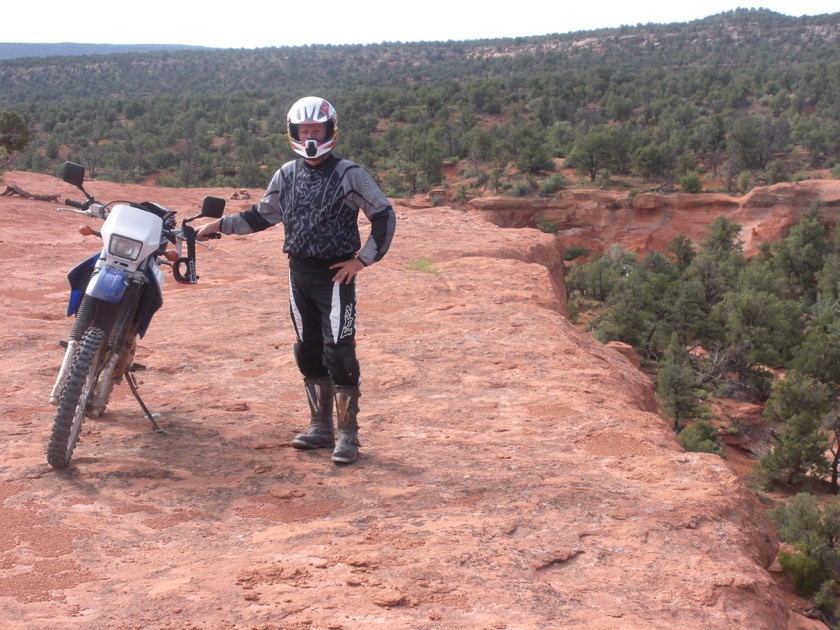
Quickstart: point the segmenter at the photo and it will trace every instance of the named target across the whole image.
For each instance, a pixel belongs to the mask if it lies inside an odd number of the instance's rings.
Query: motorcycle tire
[[[47,450],[47,461],[53,468],[64,468],[68,466],[80,434],[89,400],[97,380],[105,345],[105,331],[97,327],[92,327],[85,331],[75,356],[69,369],[67,378],[62,391]]]

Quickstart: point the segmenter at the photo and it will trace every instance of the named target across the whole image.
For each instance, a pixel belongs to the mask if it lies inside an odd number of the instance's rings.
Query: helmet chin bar
[[[318,147],[316,141],[311,139],[306,141],[305,146],[305,150],[308,157],[314,157],[317,155]]]

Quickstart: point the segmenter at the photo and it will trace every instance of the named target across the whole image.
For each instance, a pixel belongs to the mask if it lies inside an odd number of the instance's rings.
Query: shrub
[[[465,185],[459,185],[454,196],[454,200],[457,204],[462,205],[468,201],[469,197],[469,192]]]
[[[411,261],[408,266],[409,270],[425,273],[437,274],[439,272],[435,269],[433,261],[428,259],[422,258]]]
[[[567,248],[564,252],[563,257],[565,261],[571,261],[577,258],[588,255],[589,251],[587,248],[582,245],[572,245]]]
[[[548,196],[557,192],[567,186],[566,178],[562,175],[556,173],[551,175],[541,182],[539,187],[539,191],[542,196]]]
[[[699,174],[695,171],[689,171],[680,178],[680,185],[685,193],[699,193],[702,189],[702,183]]]
[[[712,454],[722,455],[723,451],[721,443],[717,432],[708,420],[699,420],[688,426],[682,429],[678,435],[678,440],[686,451],[693,452],[714,453]]]
[[[771,162],[768,166],[766,174],[769,184],[777,184],[776,183],[788,181],[790,178],[786,170],[786,166],[782,160],[777,159]]]
[[[788,552],[780,550],[778,560],[784,572],[790,579],[797,591],[805,596],[809,596],[819,591],[825,582],[831,578],[831,572],[822,565],[819,558],[809,554],[798,551]]]
[[[824,612],[836,619],[838,601],[835,593],[837,586],[835,572],[839,559],[836,544],[840,530],[840,504],[827,502],[822,510],[814,495],[800,492],[771,513],[779,539],[790,547],[779,552],[779,562],[784,572],[790,579],[799,593],[808,597],[814,596],[814,603]]]
[[[568,318],[570,322],[575,323],[579,320],[580,314],[580,308],[576,300],[570,298],[567,302],[567,308]]]
[[[739,174],[738,179],[737,187],[738,191],[742,194],[746,194],[750,190],[751,186],[751,180],[752,174],[748,171],[744,171]]]
[[[551,234],[557,234],[558,230],[557,225],[553,222],[548,220],[543,217],[537,217],[536,222],[536,226],[540,231]]]
[[[513,196],[522,197],[529,195],[534,190],[535,186],[533,181],[526,179],[522,179],[513,183],[510,191]]]

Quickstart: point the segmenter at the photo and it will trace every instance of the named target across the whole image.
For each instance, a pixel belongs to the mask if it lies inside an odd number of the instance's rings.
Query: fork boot
[[[358,401],[360,394],[359,387],[341,386],[335,386],[336,423],[338,437],[331,460],[337,463],[352,463],[356,461],[359,447],[357,415],[359,410]]]
[[[306,432],[295,437],[291,444],[294,448],[303,449],[332,448],[334,444],[334,433],[332,413],[333,409],[333,389],[331,380],[329,376],[316,378],[305,378],[304,382],[307,398],[311,412],[310,424]]]

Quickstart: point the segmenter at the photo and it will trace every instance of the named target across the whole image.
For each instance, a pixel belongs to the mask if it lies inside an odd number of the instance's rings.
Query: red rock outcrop
[[[466,207],[500,227],[536,227],[538,217],[552,223],[558,230],[558,238],[564,248],[580,244],[595,253],[601,253],[610,244],[619,243],[625,250],[642,253],[652,250],[663,251],[671,239],[682,234],[696,242],[703,240],[713,219],[723,214],[742,227],[741,237],[746,255],[753,255],[762,243],[778,240],[818,201],[826,220],[832,227],[840,210],[840,180],[807,180],[797,183],[783,183],[768,187],[755,189],[746,195],[738,197],[712,193],[680,194],[640,193],[631,198],[624,194],[610,191],[567,190],[550,199],[524,199],[493,197],[472,199]]]
[[[493,212],[396,206],[400,221],[393,251],[359,277],[359,349],[362,365],[361,458],[355,466],[337,468],[326,453],[289,449],[290,438],[309,421],[301,383],[290,352],[293,336],[286,312],[282,227],[248,237],[226,237],[199,253],[199,285],[166,284],[164,305],[138,349],[142,393],[167,435],[154,435],[125,387],[118,388],[103,419],[87,421],[70,470],[61,474],[48,468],[44,455],[53,412],[47,401],[70,323],[64,316],[67,269],[98,246],[76,233],[79,220],[46,202],[0,197],[3,220],[0,298],[0,422],[0,606],[5,629],[193,628],[512,628],[805,630],[825,627],[792,611],[768,570],[779,546],[763,506],[717,456],[683,452],[668,425],[657,415],[651,382],[620,349],[603,346],[572,326],[565,316],[557,238],[534,230],[503,229],[485,221]],[[644,225],[666,232],[693,213],[698,231],[706,210],[635,210],[593,193],[580,208],[568,201],[551,216],[605,244],[613,235],[627,243],[645,243]],[[87,189],[101,198],[153,199],[181,212],[192,211],[206,194],[229,197],[230,190],[174,190],[91,182]],[[17,172],[6,176],[31,190],[74,196],[74,190],[49,177]],[[490,200],[500,217],[505,202]],[[229,212],[248,206],[234,200]]]

